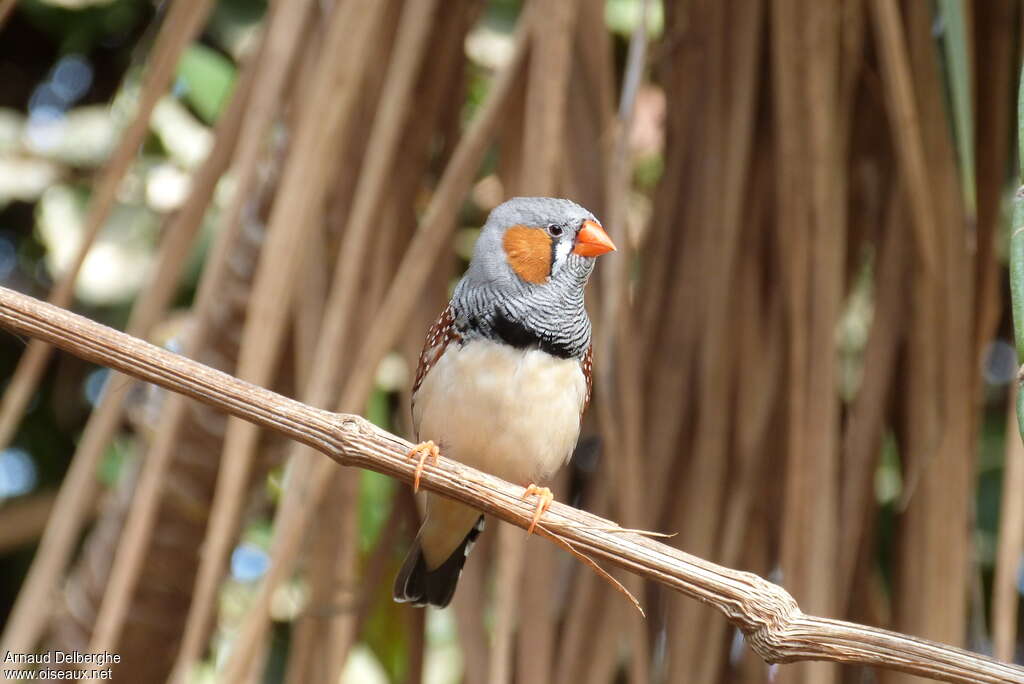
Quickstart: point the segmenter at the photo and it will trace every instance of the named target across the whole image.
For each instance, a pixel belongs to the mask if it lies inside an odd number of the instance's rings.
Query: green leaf
[[[388,393],[377,386],[371,393],[367,400],[366,407],[366,418],[379,427],[386,430],[390,430],[390,415],[391,411]]]
[[[967,47],[966,22],[964,13],[963,0],[938,0],[939,12],[945,27],[943,43],[946,59],[956,145],[960,167],[962,190],[968,215],[972,220],[976,215],[974,133],[972,104],[972,85],[970,81],[970,65]]]
[[[236,69],[233,63],[218,52],[200,44],[193,44],[186,49],[179,63],[177,73],[178,81],[177,85],[183,98],[207,124],[216,121],[227,102],[233,88],[236,76]]]
[[[1014,196],[1009,261],[1010,268],[1011,304],[1018,364],[1024,362],[1024,195],[1020,186]],[[1018,183],[1024,183],[1024,66],[1022,66],[1018,97],[1018,160],[1021,170]],[[1018,391],[1016,408],[1019,428],[1024,437],[1024,393]]]
[[[375,547],[392,506],[392,501],[396,486],[394,480],[388,477],[372,471],[362,470],[360,476],[359,510],[360,518],[360,549],[363,553],[367,553]]]
[[[608,0],[605,4],[605,24],[611,31],[626,37],[632,34],[641,17],[643,0]],[[647,28],[650,35],[655,38],[661,36],[664,26],[663,3],[653,2],[648,6],[647,19]]]

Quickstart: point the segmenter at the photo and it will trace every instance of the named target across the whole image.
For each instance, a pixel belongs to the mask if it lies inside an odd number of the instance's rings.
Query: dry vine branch
[[[1024,669],[954,647],[857,624],[803,614],[786,590],[756,575],[719,566],[639,535],[609,531],[614,523],[557,502],[547,511],[546,526],[581,552],[609,562],[713,606],[744,632],[753,649],[768,662],[823,660],[880,667],[951,682],[1024,683]],[[5,288],[0,288],[0,327],[37,338],[82,357],[187,396],[311,446],[342,465],[370,469],[407,482],[412,481],[414,464],[406,455],[410,443],[376,427],[359,416],[333,413],[318,409],[238,379],[72,313]],[[421,486],[524,528],[531,520],[533,506],[520,498],[522,488],[442,457],[437,467],[427,467],[421,479]]]

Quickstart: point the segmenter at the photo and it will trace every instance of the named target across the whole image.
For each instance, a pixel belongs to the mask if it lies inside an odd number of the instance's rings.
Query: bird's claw
[[[429,440],[416,445],[407,453],[407,457],[412,458],[416,458],[418,462],[414,475],[414,480],[413,487],[414,493],[418,492],[419,484],[422,472],[426,461],[428,457],[432,460],[433,465],[437,465],[440,453],[439,448],[434,442]]]
[[[532,521],[527,531],[528,534],[532,534],[541,517],[548,509],[554,498],[550,489],[546,487],[540,487],[535,484],[531,483],[525,490],[521,498],[526,499],[533,495],[537,496],[538,500]]]

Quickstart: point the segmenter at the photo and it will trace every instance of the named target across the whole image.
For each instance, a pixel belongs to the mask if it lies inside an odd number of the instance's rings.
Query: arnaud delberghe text
[[[38,653],[15,653],[8,650],[4,655],[3,664],[43,664],[47,665],[60,664],[86,664],[96,666],[102,666],[121,663],[121,658],[119,654],[107,652],[97,652],[65,651],[55,650]]]

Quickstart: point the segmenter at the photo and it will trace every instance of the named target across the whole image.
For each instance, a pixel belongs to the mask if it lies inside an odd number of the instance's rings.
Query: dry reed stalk
[[[524,194],[557,194],[561,176],[561,146],[556,143],[564,138],[567,84],[570,73],[574,30],[578,12],[578,0],[566,0],[562,2],[545,5],[544,20],[536,22],[535,38],[531,43],[531,53],[526,100],[526,117],[523,143],[530,157],[529,171],[524,167],[520,183]]]
[[[140,322],[130,321],[128,328],[130,332],[136,328],[147,330],[166,309],[190,249],[192,240],[199,228],[217,182],[233,155],[255,78],[258,59],[252,59],[244,68],[229,107],[216,128],[215,145],[196,177],[189,199],[170,225],[166,246],[160,250],[158,271],[152,286],[139,301]],[[105,595],[93,628],[90,649],[95,652],[115,652],[128,611],[156,515],[160,489],[170,457],[170,450],[155,452],[164,460],[157,462],[147,461],[138,482],[133,504],[120,540]],[[112,388],[127,379],[114,374],[107,386],[111,388],[97,408],[93,416],[109,411],[119,417],[109,422],[99,419],[112,430],[96,442],[97,452],[88,456],[87,461],[98,462],[119,421],[123,395]],[[149,299],[158,299],[149,312]],[[107,402],[108,397],[115,397],[120,400]]]
[[[321,646],[325,655],[323,684],[333,684],[339,681],[351,647],[356,639],[357,597],[361,595],[360,579],[358,575],[359,547],[359,473],[342,469],[336,476],[333,488],[336,498],[333,503],[335,525],[331,525],[331,532],[338,537],[339,545],[332,564],[332,583],[329,606],[332,615],[322,635]],[[337,502],[344,502],[340,507]]]
[[[269,378],[280,349],[287,309],[307,234],[317,223],[324,197],[325,168],[330,164],[337,138],[351,115],[358,89],[345,86],[356,81],[364,68],[384,3],[365,7],[349,1],[334,13],[325,43],[325,54],[344,56],[320,62],[313,99],[306,106],[283,172],[280,190],[272,210],[265,248],[262,252],[245,325],[238,367],[239,376],[259,382]],[[237,522],[259,432],[242,421],[229,421],[217,490],[191,610],[176,668],[176,681],[181,681],[199,656],[206,627],[216,607],[215,597]]]
[[[812,244],[810,252],[810,325],[806,411],[808,437],[805,451],[800,454],[797,490],[788,489],[791,480],[787,472],[787,496],[790,502],[799,499],[797,519],[783,521],[788,529],[800,528],[793,545],[796,563],[782,566],[786,583],[791,580],[794,565],[799,562],[801,576],[806,573],[808,588],[806,603],[812,611],[835,615],[838,599],[834,585],[839,543],[839,399],[837,393],[837,353],[835,336],[844,294],[846,246],[846,192],[844,131],[839,127],[838,102],[840,2],[811,2],[805,18],[805,40],[808,47],[809,68],[804,101],[809,112],[809,157],[806,169],[809,173]],[[834,667],[815,665],[806,668],[808,681],[821,682],[838,675]],[[783,559],[788,544],[783,538]]]
[[[365,165],[369,163],[372,131],[381,112],[380,99],[388,85],[387,74],[394,66],[395,51],[391,47],[396,43],[404,2],[392,0],[385,3],[378,36],[371,46],[366,68],[359,76],[359,83],[354,85],[360,92],[351,118],[341,134],[340,146],[327,168],[330,192],[327,197],[325,222],[328,236],[328,253],[334,256],[333,267],[338,270],[340,260],[347,259],[354,263],[365,250],[365,260],[369,261],[373,254],[369,241],[360,237],[360,231],[366,230],[363,226],[350,220],[354,204],[359,200],[360,185],[365,174]],[[349,281],[362,288],[362,274],[368,266],[359,260],[358,272]],[[351,352],[348,342],[342,342],[337,352],[345,359]],[[374,213],[372,221],[376,224],[379,214]],[[358,308],[358,301],[350,308]],[[379,232],[375,224],[373,233]],[[354,315],[349,312],[342,317]]]
[[[598,594],[606,587],[593,572],[574,572],[566,596],[566,608],[560,631],[561,635],[554,674],[556,682],[572,681],[584,669],[586,661],[592,652],[592,641],[595,636],[594,626],[603,624],[597,619],[598,608],[606,597]],[[578,506],[581,510],[604,511],[609,510],[612,485],[608,478],[597,477],[586,491]]]
[[[699,217],[704,209],[701,193],[693,189],[694,160],[703,153],[704,136],[691,134],[704,124],[704,112],[696,103],[690,70],[705,70],[708,57],[702,41],[683,42],[677,34],[685,31],[684,26],[705,26],[708,22],[708,3],[699,3],[683,9],[681,3],[666,6],[666,34],[674,59],[665,60],[665,98],[680,105],[667,111],[665,160],[666,167],[654,201],[654,208],[642,257],[645,266],[635,299],[638,309],[638,358],[646,360],[638,372],[639,381],[646,389],[645,451],[647,478],[666,485],[689,457],[679,458],[681,446],[688,455],[692,431],[692,380],[695,369],[696,331],[700,329],[699,314],[690,295],[698,283]],[[646,504],[656,527],[674,527],[665,506],[667,493],[655,486]],[[647,316],[654,309],[657,315]]]
[[[333,14],[344,6],[345,0],[340,0],[332,4],[317,3],[313,4],[300,30],[301,42],[287,78],[285,91],[281,94],[285,114],[283,123],[291,130],[297,128],[301,122],[303,104],[312,101],[319,71],[317,67],[319,56],[323,55],[324,45]]]
[[[573,199],[593,212],[608,230],[618,231],[607,212],[606,190],[609,156],[615,137],[615,66],[612,39],[604,27],[604,4],[599,0],[580,0],[575,26],[570,75],[567,86],[563,155],[570,155],[571,161],[562,167],[560,194]],[[592,311],[599,311],[603,287],[598,284],[591,288]],[[604,272],[599,270],[595,277],[595,283],[600,283]]]
[[[721,514],[712,502],[696,519],[687,519],[687,508],[709,497],[720,499],[721,492],[701,491],[696,501],[686,502],[701,485],[714,486],[706,478],[721,480],[717,465],[693,445],[695,422],[703,417],[706,437],[708,416],[694,409],[700,390],[695,379],[702,353],[706,306],[697,294],[709,273],[703,259],[717,254],[707,250],[711,232],[718,224],[714,169],[705,167],[705,159],[720,169],[722,96],[705,97],[702,83],[723,73],[720,46],[713,37],[721,33],[726,8],[717,2],[666,5],[665,47],[669,56],[662,61],[666,98],[672,105],[667,112],[664,174],[655,199],[655,207],[643,254],[645,278],[635,301],[646,306],[639,315],[640,349],[636,354],[646,362],[637,374],[646,390],[646,410],[644,455],[647,481],[661,484],[650,489],[646,504],[652,527],[683,532],[673,543],[687,548],[708,547]],[[679,639],[669,639],[660,669],[667,668],[666,678],[693,676],[691,657],[704,632],[704,627]],[[694,606],[680,604],[674,597],[666,596],[665,612],[669,635],[677,635],[681,625],[696,619]]]
[[[845,188],[839,174],[835,126],[838,12],[833,4],[786,2],[772,4],[773,60],[775,127],[778,143],[777,223],[784,262],[784,294],[789,336],[787,451],[780,554],[783,582],[801,600],[830,615],[834,610],[835,597],[832,585],[836,557],[838,405],[834,387],[835,369],[834,331],[842,288],[842,259],[845,225],[842,209],[837,200]],[[833,665],[815,663],[785,670],[786,682],[835,682],[838,673]]]
[[[494,615],[488,657],[487,684],[507,684],[512,682],[512,662],[520,584],[526,543],[526,538],[512,525],[491,525],[496,528],[496,547],[494,553],[494,593],[492,609]]]
[[[700,101],[698,118],[691,125],[700,139],[697,143],[699,164],[692,167],[685,182],[693,207],[687,221],[691,237],[685,269],[691,270],[692,286],[706,292],[691,309],[693,319],[679,322],[690,329],[691,346],[680,353],[690,355],[694,371],[693,388],[679,388],[680,393],[692,393],[691,428],[678,431],[674,451],[691,452],[684,472],[678,462],[667,467],[676,469],[673,476],[662,480],[652,473],[653,481],[662,483],[661,502],[671,521],[666,529],[679,532],[678,545],[704,557],[716,558],[728,465],[725,413],[729,390],[724,382],[729,354],[723,347],[732,272],[722,266],[735,259],[737,224],[724,224],[724,203],[717,200],[719,193],[732,193],[738,188],[719,185],[725,171],[727,106],[724,86]],[[707,624],[710,616],[705,607],[673,597],[669,598],[668,633],[681,636],[668,645],[668,680],[679,681],[697,676],[704,654],[709,631],[697,626]],[[724,83],[728,77],[725,64],[727,7],[724,3],[705,3],[701,9],[699,34],[704,42],[703,71],[709,82]],[[654,450],[667,461],[675,459],[655,445]],[[720,246],[716,234],[720,229],[724,237]],[[652,236],[651,249],[658,248]],[[664,430],[660,424],[649,429]]]
[[[766,262],[766,244],[771,238],[771,225],[773,221],[771,175],[774,171],[774,161],[769,154],[760,154],[753,162],[749,180],[747,220],[742,224],[737,261],[737,281],[730,306],[735,312],[730,335],[736,340],[733,352],[737,359],[757,361],[751,364],[735,363],[728,381],[731,389],[730,404],[734,413],[742,417],[731,440],[732,458],[730,477],[734,483],[729,495],[729,504],[724,514],[719,554],[731,564],[747,567],[744,549],[748,542],[749,529],[765,517],[756,510],[762,497],[762,473],[770,462],[769,437],[779,413],[779,398],[784,391],[785,345],[783,307],[780,290],[765,290],[762,286],[769,266]]]
[[[137,111],[95,184],[84,223],[81,243],[72,262],[64,273],[60,275],[48,299],[57,306],[68,307],[73,302],[75,281],[91,247],[114,207],[118,189],[149,129],[149,119],[158,100],[166,91],[183,50],[199,31],[212,6],[212,0],[180,0],[172,4],[154,45],[140,91]],[[40,344],[30,344],[21,358],[0,402],[0,447],[9,444],[33,394],[52,351]],[[24,606],[16,604],[1,641],[14,650],[23,650],[26,642],[39,638],[34,625],[28,625]],[[34,606],[41,597],[43,577],[32,572],[27,580]],[[41,556],[49,562],[52,557],[45,553]],[[66,510],[59,502],[60,510]],[[50,578],[56,573],[48,572]]]
[[[905,340],[907,323],[910,313],[905,298],[882,294],[902,291],[906,286],[910,267],[909,242],[906,238],[907,200],[901,184],[890,191],[886,215],[882,221],[883,231],[877,252],[873,290],[876,295],[871,330],[864,352],[862,382],[849,410],[842,442],[843,468],[840,521],[844,543],[840,549],[836,590],[839,596],[855,597],[853,589],[858,567],[874,555],[872,541],[876,505],[875,496],[875,476],[896,382],[896,369],[899,351]]]
[[[691,453],[695,373],[703,311],[699,292],[706,206],[711,200],[705,184],[709,178],[702,170],[702,160],[715,153],[704,133],[709,103],[700,90],[713,58],[709,40],[699,39],[711,24],[712,13],[720,10],[716,3],[700,2],[691,4],[673,3],[666,5],[664,81],[666,99],[674,105],[667,110],[664,172],[656,194],[653,214],[643,258],[645,279],[640,282],[636,302],[642,307],[639,316],[640,341],[637,356],[646,360],[640,382],[647,390],[647,410],[644,428],[647,475],[654,482],[680,481],[688,460],[678,455]],[[664,491],[655,487],[648,505],[658,526],[679,529],[666,510]]]
[[[987,346],[996,334],[1003,308],[1001,285],[1002,272],[996,249],[998,237],[1003,226],[1002,211],[1008,154],[1012,148],[1010,116],[1012,111],[1012,88],[1007,87],[1013,80],[1016,61],[1013,54],[1016,4],[1008,0],[997,0],[972,5],[975,35],[971,45],[975,48],[973,83],[976,91],[974,107],[976,147],[977,247],[974,274],[976,293],[974,309],[975,358],[983,358]]]
[[[599,0],[578,0],[580,4],[576,24],[571,75],[568,84],[565,141],[571,153],[572,162],[565,165],[562,180],[562,194],[575,200],[595,213],[608,229],[619,231],[608,218],[605,192],[609,155],[615,131],[615,65],[612,38],[604,24],[604,3]],[[591,288],[595,303],[601,301],[600,286]],[[596,279],[600,280],[603,272],[599,270]]]
[[[936,243],[932,234],[935,218],[922,137],[922,123],[919,114],[919,105],[915,102],[912,76],[917,74],[911,68],[899,8],[894,0],[869,0],[872,23],[880,56],[882,74],[891,129],[894,133],[894,144],[907,189],[916,241],[917,253],[926,275],[934,275],[939,265]]]
[[[495,174],[500,180],[504,197],[526,195],[525,191],[520,187],[524,173],[524,149],[523,140],[526,112],[526,96],[529,78],[524,77],[515,85],[502,120],[495,147],[501,151],[497,161]],[[525,12],[532,6],[527,4]]]
[[[615,87],[616,81],[613,40],[605,25],[605,4],[599,0],[576,0],[582,4],[577,23],[575,47],[577,55],[575,62],[580,69],[580,74],[585,80],[585,96],[596,112],[600,144],[590,146],[596,150],[606,152],[608,138],[615,113],[616,97]],[[600,202],[595,202],[595,206],[601,206]]]
[[[293,322],[293,366],[296,372],[296,385],[300,387],[308,386],[315,369],[312,364],[324,314],[324,307],[327,300],[327,293],[329,274],[323,231],[313,230],[310,235],[303,260],[302,284],[293,293],[294,301]]]
[[[424,681],[423,675],[426,645],[426,611],[420,610],[418,611],[405,611],[405,618],[410,636],[409,649],[408,672],[405,680],[406,684],[417,684]]]
[[[602,600],[597,606],[594,625],[597,626],[591,637],[588,656],[583,662],[580,670],[572,675],[568,681],[592,682],[614,682],[617,674],[620,652],[621,630],[616,628],[619,620],[625,616],[618,611],[622,608],[630,609],[631,607],[607,600]],[[602,587],[601,592],[607,592],[606,588]]]
[[[647,422],[647,433],[660,436],[647,447],[655,459],[653,476],[663,473],[671,463],[665,463],[678,440],[678,431],[658,429],[679,415],[687,415],[690,394],[684,390],[692,385],[695,332],[700,324],[692,320],[697,310],[692,296],[697,283],[696,235],[700,196],[692,197],[686,190],[700,158],[702,140],[692,132],[703,124],[702,104],[706,98],[701,87],[708,58],[707,41],[694,39],[707,24],[708,2],[682,3],[665,4],[665,31],[656,63],[667,101],[671,103],[666,112],[664,157],[665,165],[654,199],[654,208],[643,259],[645,265],[639,296],[640,358],[650,359],[645,379],[652,409]],[[661,400],[670,397],[679,403],[671,412],[658,409]]]
[[[766,463],[764,444],[768,442],[769,431],[782,385],[785,353],[783,337],[784,323],[777,293],[766,302],[759,291],[761,250],[757,237],[763,230],[756,218],[745,225],[738,270],[739,278],[730,308],[737,313],[732,322],[732,338],[738,342],[735,354],[737,359],[758,359],[752,364],[733,363],[727,383],[730,390],[731,408],[734,414],[741,417],[731,444],[734,456],[730,467],[728,501],[723,513],[718,555],[724,564],[748,568],[744,558],[749,530],[761,516],[754,510]],[[717,681],[725,664],[728,645],[727,632],[733,630],[724,620],[714,619],[706,622],[703,628],[705,649],[697,663],[693,681]],[[753,193],[751,216],[757,216],[769,182],[757,183],[767,175],[760,173],[751,178],[752,187],[762,189]],[[768,164],[758,162],[755,173],[770,168]]]
[[[490,665],[490,653],[488,645],[488,633],[485,621],[488,603],[487,582],[492,565],[490,552],[496,535],[488,535],[480,541],[484,548],[474,548],[474,556],[479,555],[472,563],[468,563],[459,582],[459,588],[452,604],[457,626],[458,640],[463,662],[463,682],[485,682]]]
[[[0,554],[6,554],[38,539],[44,530],[56,500],[56,493],[46,492],[6,502],[0,510]]]
[[[102,452],[120,417],[119,402],[129,386],[123,382],[118,385],[110,382],[104,399],[105,409],[90,421],[57,499],[52,518],[0,638],[6,650],[25,652],[35,645],[50,614],[48,599],[66,565],[79,531],[84,512],[92,501],[96,487],[94,473]],[[75,281],[89,249],[113,208],[117,190],[148,129],[149,118],[156,103],[165,91],[183,48],[199,30],[212,4],[209,0],[181,0],[173,5],[155,46],[142,89],[137,113],[98,181],[86,219],[82,243],[70,268],[60,279],[51,294],[49,301],[66,308],[73,299]],[[171,295],[170,290],[184,260],[184,251],[190,241],[189,226],[176,222],[162,247],[169,265],[146,289],[133,311],[132,328],[133,334],[145,334],[160,315]],[[32,342],[26,350],[5,392],[0,410],[0,445],[9,443],[39,379],[52,350],[44,345]],[[205,206],[200,190],[192,204]],[[213,159],[209,164],[215,167],[219,160]]]
[[[606,229],[616,233],[618,248],[622,238],[607,212],[605,180],[608,166],[608,143],[615,128],[613,110],[604,115],[602,104],[596,101],[593,93],[588,92],[589,83],[594,77],[586,72],[588,65],[582,63],[582,50],[576,50],[572,76],[568,85],[566,120],[567,124],[563,139],[563,154],[571,154],[572,162],[564,165],[560,196],[570,198],[592,211]],[[595,325],[601,320],[600,304],[603,300],[602,289],[603,271],[596,271],[594,278],[595,284],[588,293],[589,305]],[[608,71],[614,67],[609,60]],[[584,37],[578,37],[578,42],[582,42]]]
[[[312,681],[314,677],[310,672],[313,667],[313,661],[314,650],[310,644],[315,641],[316,636],[314,632],[316,625],[315,621],[308,616],[304,615],[295,619],[293,623],[289,647],[287,665],[284,678],[285,684],[302,684]]]
[[[852,623],[803,614],[786,590],[753,574],[725,568],[621,528],[614,523],[556,502],[552,504],[539,530],[542,536],[576,547],[583,555],[602,559],[716,606],[746,634],[749,642],[769,663],[816,659],[863,664],[954,682],[1024,682],[1024,669],[951,646]],[[417,467],[407,456],[410,444],[355,415],[330,413],[264,389],[59,308],[5,288],[0,288],[0,327],[43,340],[84,358],[193,398],[215,408],[314,447],[340,465],[366,468],[410,482]],[[442,457],[437,465],[422,472],[421,486],[524,528],[532,521],[533,506],[521,498],[522,488]]]
[[[698,384],[699,399],[693,461],[687,476],[686,490],[677,511],[682,546],[701,549],[709,557],[719,558],[726,491],[732,504],[731,486],[727,487],[729,433],[728,418],[736,358],[744,358],[731,349],[730,316],[734,309],[739,243],[746,215],[739,214],[746,202],[758,73],[756,68],[762,28],[761,4],[748,4],[740,8],[722,8],[709,23],[710,43],[721,47],[710,58],[709,77],[723,85],[708,107],[706,136],[709,140],[711,161],[701,165],[708,192],[713,185],[716,200],[710,204],[702,228],[705,233],[701,290],[707,293],[701,336]],[[717,630],[700,629],[697,624],[706,623],[706,614],[693,605],[678,603],[671,622],[674,633],[688,635],[683,649],[673,651],[672,670],[679,677],[688,668],[691,681],[702,682],[718,679],[715,672],[694,673],[694,663],[710,664],[718,659],[708,655],[719,639]],[[726,26],[735,39],[725,40]]]
[[[917,344],[929,346],[940,371],[934,393],[908,393],[908,402],[933,400],[936,422],[931,443],[919,443],[910,456],[907,477],[910,489],[900,527],[901,545],[898,551],[896,626],[960,645],[965,636],[968,578],[968,567],[972,557],[969,528],[973,482],[972,454],[978,377],[973,352],[973,285],[970,275],[972,257],[967,245],[967,226],[955,157],[947,121],[941,114],[945,107],[938,61],[930,31],[932,16],[930,7],[909,7],[907,41],[919,111],[934,113],[921,119],[920,130],[928,173],[927,184],[935,210],[935,240],[942,276],[938,282],[921,284],[934,309],[934,325]],[[907,681],[902,677],[886,676],[886,681]]]
[[[322,681],[326,658],[315,659],[316,650],[321,640],[318,630],[322,628],[322,620],[331,609],[329,592],[333,570],[330,562],[335,556],[339,540],[328,523],[316,527],[309,536],[306,565],[302,568],[308,585],[309,603],[318,606],[317,611],[305,610],[292,620],[286,672],[284,681],[288,684],[299,684]],[[262,640],[256,647],[263,647]]]
[[[864,0],[841,3],[840,11],[840,28],[838,102],[836,114],[839,121],[840,131],[850,131],[855,121],[858,86],[861,81],[864,69],[866,37],[867,13]],[[844,135],[839,142],[845,146],[851,139]]]
[[[599,619],[598,614],[606,601],[598,600],[597,593],[602,584],[593,573],[575,573],[575,579],[567,596],[568,615],[563,622],[560,644],[554,672],[554,682],[574,681],[584,669],[586,660],[593,652],[594,626],[603,624]]]
[[[1024,447],[1015,415],[1016,391],[1011,391],[1008,400],[1002,495],[999,519],[999,535],[992,591],[992,625],[993,655],[1008,662],[1013,662],[1017,640],[1017,620],[1020,597],[1017,590],[1017,583],[1021,568],[1024,563],[1024,499],[1019,494],[1024,491]]]
[[[903,466],[904,488],[904,500],[908,493],[915,498],[920,495],[920,484],[916,475],[922,469],[920,463],[934,460],[932,453],[939,443],[939,416],[936,404],[939,363],[935,347],[938,301],[931,288],[925,287],[930,281],[915,267],[912,285],[908,343],[905,351],[907,379],[903,388],[902,407],[904,422],[899,431],[900,458]],[[911,524],[926,513],[916,511],[920,506],[914,506],[912,510],[905,513],[901,522],[900,556],[894,564],[900,573],[909,573],[913,567],[914,556],[928,553],[925,534],[914,534]],[[904,597],[898,597],[894,604],[894,612],[898,623],[920,623],[928,608],[919,584]]]

